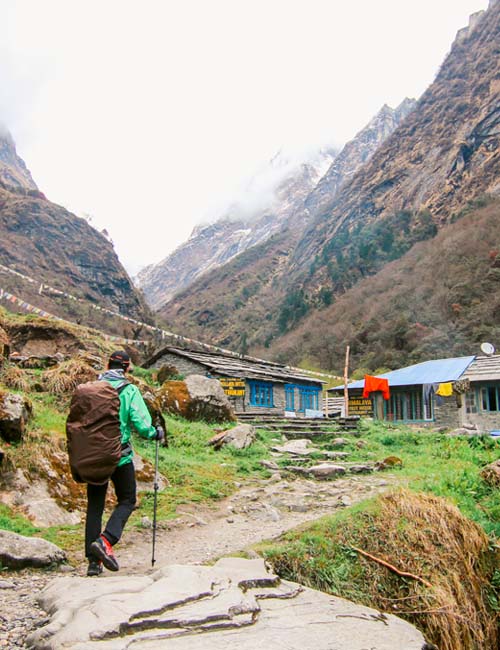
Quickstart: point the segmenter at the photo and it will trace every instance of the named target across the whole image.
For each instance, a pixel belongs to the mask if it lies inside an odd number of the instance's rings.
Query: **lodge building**
[[[143,367],[161,369],[164,365],[175,368],[178,374],[184,376],[196,374],[212,377],[218,379],[231,402],[235,412],[252,412],[259,413],[268,412],[278,415],[285,415],[299,417],[313,416],[322,413],[322,392],[323,382],[317,378],[299,370],[280,364],[244,356],[179,348],[167,346],[156,353],[145,363]]]
[[[369,416],[386,421],[426,424],[440,427],[455,428],[467,425],[475,425],[483,432],[500,431],[500,354],[489,356],[471,356],[454,358],[431,360],[376,376],[388,380],[390,392],[389,400],[383,400],[381,392],[371,393],[367,398],[363,397],[364,380],[348,383],[349,405],[349,415]],[[327,392],[332,395],[340,395],[343,391],[344,386],[336,386]]]

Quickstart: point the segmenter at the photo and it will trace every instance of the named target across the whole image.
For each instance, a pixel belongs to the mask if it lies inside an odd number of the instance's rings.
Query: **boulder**
[[[357,464],[355,465],[351,465],[349,468],[349,472],[355,474],[365,474],[374,472],[375,468],[373,464]]]
[[[13,393],[6,391],[0,391],[0,437],[9,442],[18,442],[22,439],[26,429],[26,425],[32,414],[32,406],[30,401],[22,395]]]
[[[208,444],[214,446],[215,449],[219,449],[225,445],[229,445],[237,449],[244,449],[250,446],[256,439],[256,430],[252,425],[246,424],[240,424],[231,429],[217,433],[214,437],[210,439]]]
[[[399,467],[400,469],[403,465],[402,459],[396,456],[389,456],[380,461],[375,462],[375,470],[380,471],[385,469]]]
[[[342,466],[328,463],[323,463],[308,468],[308,472],[314,476],[314,478],[321,480],[328,480],[346,474],[346,468]]]
[[[53,367],[65,361],[65,357],[60,352],[53,355],[48,354],[23,356],[13,353],[10,357],[10,361],[20,367],[26,369],[44,369]]]
[[[288,441],[283,445],[272,446],[271,450],[276,452],[289,454],[293,456],[307,456],[320,450],[311,446],[311,441],[308,439],[296,439]]]
[[[500,487],[500,459],[484,467],[481,471],[480,475],[483,480],[488,484],[495,487]]]
[[[157,375],[157,379],[158,383],[162,384],[166,381],[174,379],[180,375],[179,370],[173,365],[165,364],[158,370]]]
[[[27,639],[27,647],[33,650],[125,650],[130,647],[147,650],[217,650],[234,647],[240,650],[254,650],[258,648],[286,648],[290,650],[324,650],[338,648],[353,650],[422,650],[426,641],[415,627],[391,614],[382,614],[376,610],[281,579],[270,570],[262,559],[221,558],[214,566],[198,566],[169,565],[148,576],[120,576],[94,580],[78,577],[55,578],[42,592],[39,598],[40,604],[50,616],[50,622],[31,633]]]
[[[464,425],[447,433],[448,436],[473,436],[482,435],[483,433],[477,425]]]
[[[322,454],[325,458],[327,458],[331,460],[342,460],[348,457],[349,453],[348,452],[344,452],[338,451],[339,452],[329,451],[323,451]]]
[[[163,384],[158,393],[158,399],[162,409],[167,412],[181,416],[191,421],[203,420],[207,422],[224,422],[236,420],[232,407],[218,380],[209,378],[199,375],[190,375],[183,381],[168,381]]]
[[[63,550],[52,543],[42,539],[33,537],[27,537],[8,531],[0,529],[0,565],[14,569],[19,569],[27,567],[33,567],[40,568],[62,563],[66,561],[66,555]]]
[[[341,447],[345,446],[350,443],[349,442],[346,438],[341,437],[337,437],[332,440],[330,444],[335,447]]]
[[[278,464],[273,461],[271,461],[263,459],[264,460],[260,460],[259,464],[263,467],[270,470],[275,471],[279,470],[279,468]]]

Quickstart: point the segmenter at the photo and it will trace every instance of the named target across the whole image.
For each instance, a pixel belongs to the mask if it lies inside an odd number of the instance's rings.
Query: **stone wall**
[[[206,375],[206,368],[201,364],[186,358],[170,353],[166,353],[150,367],[158,370],[164,365],[173,366],[177,369],[179,374],[186,376],[194,374]]]
[[[462,417],[461,416],[462,412],[460,406],[458,406],[456,396],[442,398],[442,404],[438,406],[435,400],[434,407],[434,419],[433,426],[442,427],[453,429],[460,426]]]
[[[500,411],[487,411],[482,409],[480,390],[481,386],[490,385],[493,383],[498,385],[498,382],[475,382],[472,386],[472,390],[464,397],[461,412],[461,420],[462,424],[466,424],[477,425],[480,431],[485,432],[496,430],[500,430]]]

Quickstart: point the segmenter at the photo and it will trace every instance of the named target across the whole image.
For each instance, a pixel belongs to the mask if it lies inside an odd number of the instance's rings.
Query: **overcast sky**
[[[360,130],[385,102],[394,107],[407,96],[418,98],[434,78],[459,28],[467,25],[469,14],[487,7],[488,0],[357,0],[141,0],[0,0],[0,117],[14,136],[19,151],[40,189],[52,200],[80,215],[91,214],[93,226],[108,229],[120,259],[132,275],[143,265],[161,260],[188,237],[194,225],[217,215],[229,201],[235,199],[253,173],[280,149],[296,155],[322,146],[343,144]]]

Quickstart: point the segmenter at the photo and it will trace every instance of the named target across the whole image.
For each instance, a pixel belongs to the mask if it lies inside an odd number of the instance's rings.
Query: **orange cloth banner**
[[[387,400],[390,398],[389,384],[388,380],[367,375],[364,375],[364,387],[362,397],[365,398],[369,397],[370,393],[374,392],[381,391],[384,399]]]

